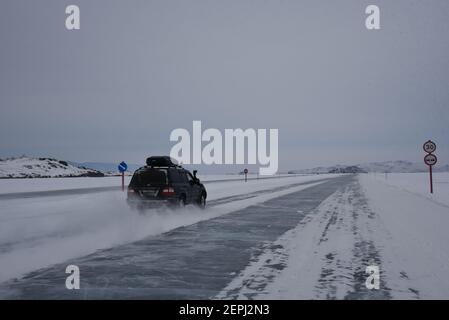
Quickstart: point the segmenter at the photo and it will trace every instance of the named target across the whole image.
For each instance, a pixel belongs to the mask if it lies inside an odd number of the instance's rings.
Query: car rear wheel
[[[197,205],[202,209],[204,209],[206,206],[206,197],[204,193],[202,193],[198,201]]]
[[[184,196],[181,196],[179,200],[178,201],[178,207],[180,208],[184,208],[186,204],[186,201]]]

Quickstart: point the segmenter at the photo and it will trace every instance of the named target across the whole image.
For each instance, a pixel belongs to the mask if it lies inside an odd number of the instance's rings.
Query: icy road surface
[[[290,229],[295,227],[304,215],[352,178],[348,175],[316,182],[285,188],[285,181],[279,186],[257,197],[243,200],[234,200],[227,204],[221,204],[228,214],[224,214],[215,206],[205,212],[178,212],[172,214],[171,224],[179,220],[184,221],[192,215],[196,220],[200,214],[217,215],[217,217],[181,227],[135,242],[94,253],[90,255],[69,260],[46,269],[41,269],[27,275],[22,279],[8,282],[1,286],[0,296],[12,298],[183,298],[212,298],[267,245]],[[68,264],[75,264],[81,269],[82,289],[74,291],[65,289],[65,269]],[[253,205],[248,205],[250,200],[254,201]],[[238,204],[244,200],[244,205]],[[115,228],[116,233],[121,229]]]
[[[211,183],[206,183],[208,194],[208,207],[205,211],[194,208],[187,208],[183,211],[157,210],[149,210],[145,216],[141,216],[127,206],[124,193],[119,191],[97,193],[61,195],[48,197],[38,197],[18,199],[0,200],[0,282],[46,266],[91,253],[97,250],[111,247],[138,240],[182,226],[213,218],[284,194],[302,189],[304,183],[313,183],[337,176],[338,175],[321,175],[319,176],[301,176],[276,179],[258,180]]]

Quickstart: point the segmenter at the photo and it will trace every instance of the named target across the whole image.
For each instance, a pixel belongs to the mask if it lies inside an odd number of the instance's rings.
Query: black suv
[[[187,204],[194,204],[202,208],[206,205],[207,192],[204,186],[196,176],[196,170],[193,171],[193,175],[187,170],[178,165],[175,160],[167,156],[154,156],[147,159],[147,165],[136,170],[132,178],[128,187],[127,200],[128,204],[133,208],[140,210],[147,208],[156,207],[164,204],[183,207]]]

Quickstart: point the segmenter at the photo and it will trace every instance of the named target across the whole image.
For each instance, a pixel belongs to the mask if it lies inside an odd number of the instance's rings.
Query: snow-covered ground
[[[370,207],[378,216],[387,233],[387,237],[383,239],[388,258],[385,265],[386,281],[391,283],[394,298],[412,297],[424,299],[449,299],[449,245],[449,205],[449,197],[443,195],[449,195],[448,174],[437,175],[437,181],[446,182],[438,184],[435,197],[428,196],[428,182],[424,174],[406,176],[398,176],[393,186],[366,176],[361,177],[362,187],[368,198],[368,203]]]
[[[282,236],[259,256],[220,293],[216,298],[308,299],[449,299],[449,293],[449,231],[449,207],[444,196],[449,193],[448,174],[439,174],[437,178],[440,197],[431,197],[426,194],[428,186],[426,176],[421,174],[402,174],[385,176],[362,174],[349,185],[343,187],[328,198],[315,210],[309,213],[300,224]],[[365,283],[368,276],[365,268],[369,266],[378,266],[380,271],[380,289],[367,290]]]
[[[309,212],[297,211],[305,216],[301,222],[272,242],[266,243],[249,262],[215,298],[309,299],[449,299],[449,293],[449,231],[449,173],[435,173],[435,195],[430,195],[428,189],[428,175],[424,173],[406,174],[389,174],[360,174],[338,182],[338,190],[325,199],[319,206]],[[322,178],[332,178],[340,175],[313,175],[261,180],[212,182],[207,183],[209,207],[204,211],[191,207],[180,210],[149,210],[146,215],[140,215],[127,207],[124,193],[118,191],[77,195],[66,195],[4,200],[0,201],[0,282],[19,276],[40,268],[92,253],[98,250],[132,242],[179,227],[210,219],[323,183]],[[370,290],[365,286],[367,266],[379,267],[381,288]]]
[[[0,194],[45,191],[63,190],[72,189],[93,188],[102,187],[121,186],[121,177],[75,177],[71,178],[35,178],[27,179],[28,178],[21,179],[0,179]],[[131,177],[125,175],[125,183],[128,184],[131,178]]]
[[[393,186],[399,189],[408,191],[415,194],[449,206],[449,172],[433,172],[434,188],[434,193],[430,194],[429,179],[429,174],[427,173],[395,173],[383,174],[379,173],[375,174],[371,173],[370,176],[388,185]]]
[[[125,194],[119,191],[78,195],[69,195],[7,200],[0,200],[0,281],[19,276],[27,272],[72,258],[91,253],[99,249],[107,248],[134,241],[184,225],[192,224],[202,220],[209,219],[261,202],[309,187],[319,182],[298,186],[299,183],[310,182],[325,178],[331,178],[338,175],[314,175],[272,179],[250,180],[246,183],[239,181],[228,181],[207,185],[210,203],[229,197],[238,196],[227,201],[218,202],[204,210],[189,207],[184,210],[149,210],[146,215],[141,215],[129,209],[125,201]],[[238,198],[252,193],[251,197]]]

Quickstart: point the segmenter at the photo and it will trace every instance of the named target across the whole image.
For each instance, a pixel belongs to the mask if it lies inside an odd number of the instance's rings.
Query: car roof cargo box
[[[154,167],[165,167],[178,166],[178,164],[176,160],[168,156],[154,156],[147,158],[146,161],[147,166]]]

